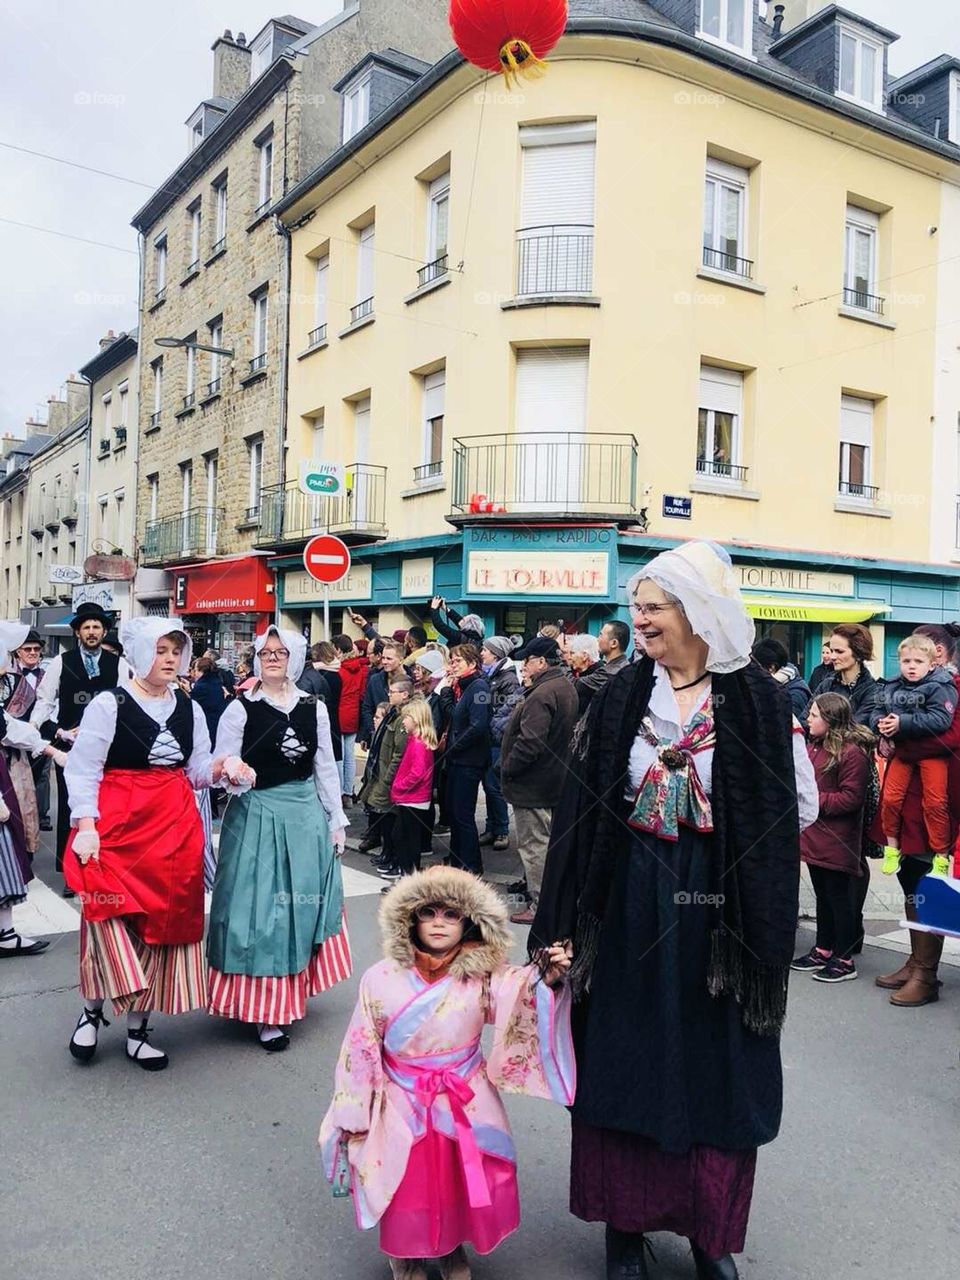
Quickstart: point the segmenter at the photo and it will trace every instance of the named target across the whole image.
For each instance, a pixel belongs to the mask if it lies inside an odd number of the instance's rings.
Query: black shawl
[[[775,681],[754,662],[734,673],[713,676],[712,688],[716,733],[711,795],[716,855],[712,865],[711,894],[718,895],[711,926],[711,958],[707,981],[712,996],[731,995],[740,1005],[745,1026],[759,1034],[777,1034],[785,1018],[787,985],[798,914],[799,872],[799,825],[789,700]],[[598,949],[615,859],[626,856],[636,833],[626,824],[629,753],[651,698],[655,668],[651,659],[624,668],[596,694],[571,765],[572,778],[555,813],[540,900],[528,943],[532,954],[557,939],[573,939],[574,959],[570,977],[575,997],[589,990],[590,974]]]

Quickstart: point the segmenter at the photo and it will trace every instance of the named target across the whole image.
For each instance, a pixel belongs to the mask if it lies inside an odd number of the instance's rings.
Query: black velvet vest
[[[116,689],[111,691],[118,702],[116,731],[105,764],[105,769],[146,769],[152,767],[149,762],[150,751],[163,726],[159,724],[142,709],[133,697],[122,690]],[[191,701],[177,688],[174,692],[176,704],[165,726],[180,745],[185,764],[193,750],[194,715]]]
[[[316,704],[314,698],[302,698],[288,715],[279,710],[264,699],[252,701],[244,698],[246,717],[241,753],[243,761],[255,770],[257,777],[255,789],[268,789],[290,781],[308,779],[312,774],[314,758],[317,748]],[[292,727],[297,736],[307,749],[296,761],[288,760],[282,753],[281,744],[288,726]]]
[[[84,710],[98,693],[116,688],[119,674],[119,657],[101,649],[99,660],[99,672],[96,678],[89,677],[84,666],[81,649],[77,647],[63,654],[58,696],[59,706],[58,727],[65,729],[75,729],[80,723]]]

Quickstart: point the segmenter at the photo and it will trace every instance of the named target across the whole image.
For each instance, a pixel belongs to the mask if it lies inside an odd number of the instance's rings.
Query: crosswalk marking
[[[32,937],[48,936],[80,931],[80,912],[73,900],[66,900],[39,879],[35,878],[27,885],[27,901],[13,907],[13,926],[17,931]]]

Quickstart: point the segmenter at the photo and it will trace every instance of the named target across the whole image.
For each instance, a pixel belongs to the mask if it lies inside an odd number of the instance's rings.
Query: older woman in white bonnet
[[[779,1044],[797,916],[800,828],[816,816],[816,791],[800,732],[781,688],[749,658],[753,634],[727,554],[712,544],[695,541],[657,556],[627,586],[646,654],[597,691],[587,716],[582,756],[574,760],[568,809],[556,818],[531,948],[558,937],[574,940],[572,985],[584,1004],[578,1046],[578,1094],[572,1113],[571,1210],[582,1219],[605,1222],[609,1280],[647,1276],[646,1233],[664,1230],[688,1237],[700,1280],[731,1280],[739,1274],[732,1256],[744,1248],[758,1147],[774,1139],[780,1124],[782,1084]]]

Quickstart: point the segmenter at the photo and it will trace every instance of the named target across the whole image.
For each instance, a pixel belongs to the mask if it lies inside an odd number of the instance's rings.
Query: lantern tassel
[[[512,39],[503,44],[499,52],[499,56],[506,86],[509,89],[522,78],[533,79],[542,75],[546,67],[546,62],[535,55],[527,41],[520,39]]]

